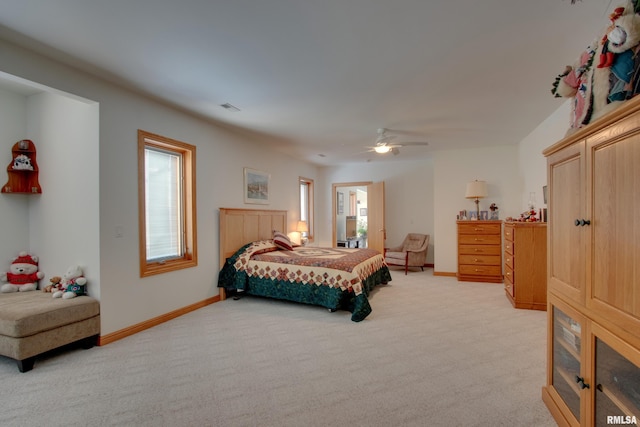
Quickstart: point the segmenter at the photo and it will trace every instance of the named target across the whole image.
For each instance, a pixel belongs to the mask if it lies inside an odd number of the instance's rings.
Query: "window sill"
[[[189,259],[181,259],[179,260],[173,260],[160,263],[152,263],[141,265],[140,276],[145,277],[169,272],[197,266],[197,260]]]

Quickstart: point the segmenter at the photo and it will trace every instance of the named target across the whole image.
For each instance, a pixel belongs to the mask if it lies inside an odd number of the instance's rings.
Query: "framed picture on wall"
[[[338,215],[342,215],[344,212],[344,194],[341,192],[337,192],[337,205],[336,203],[337,209],[337,213]]]
[[[249,168],[244,168],[244,202],[250,204],[269,204],[269,188],[270,174]]]

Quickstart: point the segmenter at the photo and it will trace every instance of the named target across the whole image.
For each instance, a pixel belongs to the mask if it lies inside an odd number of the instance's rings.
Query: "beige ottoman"
[[[20,372],[25,372],[32,369],[36,356],[47,351],[81,340],[84,348],[91,348],[97,341],[100,330],[100,318],[99,301],[86,295],[70,299],[52,298],[52,294],[38,290],[28,292],[0,293],[0,355],[16,359]]]

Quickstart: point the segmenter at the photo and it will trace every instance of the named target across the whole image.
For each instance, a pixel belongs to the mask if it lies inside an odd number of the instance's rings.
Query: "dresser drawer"
[[[501,247],[497,245],[459,245],[459,254],[472,255],[501,255]]]
[[[512,287],[515,282],[515,271],[512,269],[508,267],[505,268],[504,276],[505,280],[509,282],[512,285]],[[511,293],[512,295],[514,294],[512,293]]]
[[[475,235],[482,234],[494,234],[500,236],[501,232],[501,224],[484,224],[480,221],[472,224],[467,223],[463,224],[459,224],[458,230],[459,234],[471,234]]]
[[[505,292],[507,292],[511,297],[515,297],[515,288],[513,284],[510,279],[511,279],[511,276],[507,276],[506,272],[505,274],[505,278],[504,282]]]
[[[468,244],[469,245],[496,245],[500,246],[502,242],[501,241],[501,235],[470,235],[460,234],[458,241],[460,245]]]
[[[504,236],[505,240],[512,241],[514,240],[514,231],[515,231],[513,226],[506,225],[504,229]]]
[[[514,259],[513,255],[509,253],[505,253],[505,266],[509,267],[510,269],[514,269]]]
[[[483,265],[459,265],[459,273],[463,275],[472,276],[497,276],[501,277],[502,273],[501,266]]]
[[[509,241],[505,240],[504,244],[504,248],[505,252],[514,255],[515,253],[515,244],[513,241]]]
[[[481,265],[485,265],[500,266],[501,258],[498,254],[497,256],[491,255],[460,255],[459,258],[459,264]]]

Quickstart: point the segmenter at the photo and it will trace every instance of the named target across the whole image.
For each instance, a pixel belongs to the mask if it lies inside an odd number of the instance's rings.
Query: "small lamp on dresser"
[[[305,221],[298,221],[296,231],[300,232],[300,242],[303,246],[307,244],[308,242],[308,237],[307,239],[306,233],[308,233],[308,229],[307,222]]]
[[[486,182],[476,180],[468,183],[466,189],[466,193],[465,198],[471,199],[475,199],[477,214],[476,218],[480,219],[479,199],[484,198],[488,196]]]

